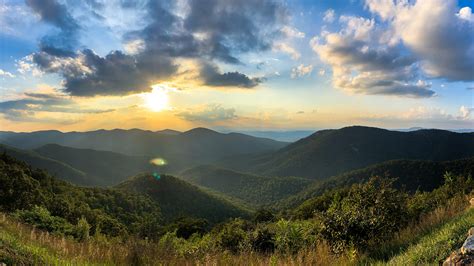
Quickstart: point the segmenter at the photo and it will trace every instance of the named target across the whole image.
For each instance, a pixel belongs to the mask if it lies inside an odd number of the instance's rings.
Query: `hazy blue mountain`
[[[155,132],[136,129],[126,130],[117,129],[113,130],[101,130],[86,132],[72,132],[64,133],[57,131],[40,131],[28,133],[0,132],[0,143],[24,149],[35,149],[47,144],[56,144],[75,148],[88,149],[116,152],[127,155],[138,156],[160,157],[166,160],[168,164],[166,169],[170,172],[177,171],[201,164],[212,162],[223,157],[255,153],[274,151],[286,145],[287,143],[235,133],[224,134],[204,128],[197,128],[182,133],[175,131],[167,130],[159,132]]]

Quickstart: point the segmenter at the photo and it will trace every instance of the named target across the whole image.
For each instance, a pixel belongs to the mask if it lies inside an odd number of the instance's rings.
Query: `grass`
[[[467,237],[467,233],[470,227],[474,225],[474,210],[473,208],[455,217],[443,225],[438,229],[422,237],[416,244],[412,245],[403,253],[394,257],[388,261],[387,265],[409,265],[432,264],[438,264],[449,256],[451,252],[459,248]]]
[[[238,254],[234,254],[230,252],[210,249],[202,253],[190,252],[178,252],[158,243],[151,243],[144,240],[132,239],[122,242],[112,239],[96,236],[85,242],[79,242],[59,236],[52,235],[21,223],[8,215],[0,214],[0,262],[11,264],[35,265],[39,264],[56,265],[359,265],[399,265],[438,264],[439,260],[444,260],[452,251],[459,248],[464,240],[468,229],[474,225],[474,208],[466,210],[466,198],[460,198],[452,201],[446,206],[439,208],[423,217],[417,224],[413,224],[398,233],[391,241],[384,243],[373,249],[372,253],[363,254],[351,253],[337,256],[332,254],[327,244],[318,242],[313,248],[307,248],[295,254],[263,254],[249,250]],[[180,248],[187,249],[186,244],[182,244]]]

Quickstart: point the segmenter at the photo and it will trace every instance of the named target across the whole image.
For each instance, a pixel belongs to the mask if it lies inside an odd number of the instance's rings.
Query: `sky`
[[[327,1],[291,0],[179,0],[175,1],[133,0],[0,0],[0,131],[32,131],[41,130],[82,131],[119,128],[166,129],[187,130],[198,126],[224,130],[284,130],[336,128],[353,125],[363,125],[387,128],[403,128],[418,127],[452,129],[474,129],[474,0],[336,0]]]

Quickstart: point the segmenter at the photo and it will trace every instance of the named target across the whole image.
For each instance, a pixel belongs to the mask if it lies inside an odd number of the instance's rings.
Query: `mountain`
[[[168,221],[184,216],[188,216],[198,218],[204,218],[213,223],[221,222],[231,217],[248,217],[249,213],[243,209],[226,200],[210,194],[189,183],[169,175],[155,176],[151,174],[141,174],[124,181],[115,187],[120,190],[148,196],[158,203],[161,209],[164,219]]]
[[[211,189],[241,200],[254,206],[263,206],[297,193],[313,182],[311,180],[297,177],[264,177],[216,167],[211,165],[202,165],[182,172],[180,176],[191,183]]]
[[[291,144],[275,152],[259,156],[235,157],[222,160],[219,165],[226,168],[268,176],[298,176],[315,179],[322,179],[349,171],[385,161],[397,159],[428,160],[439,161],[460,159],[474,156],[474,133],[457,133],[441,130],[421,130],[410,132],[401,132],[369,127],[354,126],[335,130],[325,130],[319,131],[308,137]]]
[[[81,149],[66,147],[55,144],[48,144],[33,150],[38,154],[59,161],[63,162],[87,174],[89,178],[88,186],[108,186],[115,185],[126,179],[130,176],[135,175],[140,172],[149,171],[153,170],[153,166],[149,162],[151,158],[146,156],[130,156],[108,151],[101,151],[90,149]]]
[[[29,151],[18,149],[4,145],[0,145],[0,153],[4,153],[19,160],[23,161],[36,168],[47,170],[49,173],[58,178],[68,182],[80,185],[87,185],[94,181],[85,173],[63,162],[49,158],[43,156],[33,151]]]
[[[365,182],[374,176],[396,178],[395,186],[399,188],[403,188],[412,193],[417,190],[422,191],[430,191],[442,185],[444,181],[444,174],[447,172],[457,175],[470,176],[474,176],[474,156],[472,158],[441,162],[412,160],[397,160],[389,161],[363,168],[332,177],[322,181],[316,181],[298,193],[281,201],[274,204],[274,206],[283,209],[291,209],[313,198],[321,195],[327,191],[351,186],[352,184]]]
[[[173,131],[155,132],[137,129],[125,130],[120,129],[110,130],[101,130],[86,132],[73,132],[63,133],[59,131],[40,131],[28,133],[0,132],[0,142],[12,146],[23,149],[35,149],[47,144],[56,144],[75,148],[101,150],[115,152],[127,155],[159,157],[165,159],[168,163],[168,172],[176,172],[194,166],[212,162],[223,157],[274,151],[286,145],[287,143],[235,133],[224,134],[204,128],[196,128],[182,133]]]
[[[307,137],[315,132],[314,130],[294,130],[292,131],[236,131],[236,132],[256,137],[260,137],[267,138],[279,141],[288,142],[294,142],[300,139]]]
[[[38,229],[58,230],[71,233],[71,229],[77,224],[79,219],[86,219],[91,231],[111,236],[122,236],[129,233],[138,234],[143,234],[147,223],[155,222],[159,223],[161,218],[159,205],[154,201],[145,195],[138,195],[114,189],[79,187],[50,176],[47,172],[33,168],[25,163],[5,154],[0,154],[0,212],[13,212],[17,210],[29,216],[28,220],[36,222],[40,227]]]

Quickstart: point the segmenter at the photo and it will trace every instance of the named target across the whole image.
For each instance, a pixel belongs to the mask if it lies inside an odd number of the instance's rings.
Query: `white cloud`
[[[144,41],[140,39],[136,39],[128,42],[124,44],[124,49],[127,54],[131,54],[132,55],[137,54],[145,50],[145,45],[146,45]]]
[[[17,71],[22,74],[24,75],[30,72],[33,76],[37,77],[42,76],[43,73],[37,66],[33,61],[33,56],[29,55],[22,58],[16,62]]]
[[[332,67],[333,77],[333,85],[350,93],[373,94],[379,94],[412,97],[430,97],[434,95],[429,84],[419,83],[418,71],[415,58],[403,53],[399,46],[394,46],[392,40],[386,38],[386,32],[385,28],[377,25],[373,19],[349,16],[341,16],[340,21],[343,24],[339,32],[326,32],[312,39],[309,44],[319,56],[321,60]]]
[[[332,23],[335,19],[335,11],[333,9],[329,9],[324,12],[323,21],[330,23]]]
[[[287,43],[276,43],[273,48],[276,51],[282,52],[288,54],[294,60],[298,60],[301,56],[301,54]]]
[[[459,18],[472,22],[474,22],[474,16],[470,7],[462,7],[457,15]]]
[[[411,2],[400,0],[394,2],[385,0],[367,0],[366,4],[371,12],[377,14],[386,21],[406,47],[413,51],[420,60],[424,72],[432,77],[441,78],[456,81],[467,81],[474,80],[474,28],[472,10],[468,7],[461,8],[458,12],[457,1],[453,0],[419,0]]]
[[[303,77],[304,76],[311,74],[312,70],[313,70],[313,66],[312,65],[308,65],[306,66],[302,64],[300,64],[300,65],[292,69],[291,78]]]
[[[0,78],[1,76],[13,78],[16,76],[11,73],[7,71],[5,71],[1,69],[0,70]]]
[[[471,117],[471,113],[474,112],[474,107],[468,108],[470,107],[462,106],[461,106],[459,111],[461,115],[460,116],[461,119],[466,120],[470,118]]]
[[[325,69],[320,69],[318,73],[318,75],[323,76],[326,74],[326,73]]]
[[[293,27],[289,26],[285,26],[282,28],[282,32],[288,37],[293,38],[303,38],[305,37],[305,33],[300,31],[297,29]]]

